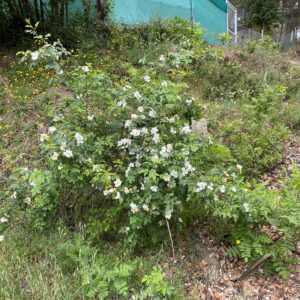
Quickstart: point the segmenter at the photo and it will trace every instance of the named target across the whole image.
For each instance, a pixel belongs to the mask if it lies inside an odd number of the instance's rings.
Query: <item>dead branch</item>
[[[267,253],[252,266],[247,270],[239,276],[236,277],[230,280],[235,282],[240,281],[244,279],[254,270],[261,265],[272,256],[270,253]]]
[[[171,243],[172,251],[173,259],[175,262],[175,252],[173,240],[169,224],[168,220],[166,219],[167,226],[168,230]]]

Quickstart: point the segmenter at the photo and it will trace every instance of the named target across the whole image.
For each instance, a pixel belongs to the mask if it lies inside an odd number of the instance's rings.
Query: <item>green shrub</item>
[[[255,95],[256,91],[258,88],[258,84],[255,79],[248,76],[242,68],[232,60],[226,58],[224,53],[212,50],[197,59],[194,71],[192,77],[195,81],[196,89],[202,94],[205,99],[212,101],[227,101],[225,100],[233,101]]]
[[[274,113],[280,106],[280,101],[284,96],[285,90],[282,86],[272,88],[268,86],[264,92],[255,98],[245,111],[243,120],[234,121],[226,127],[223,138],[226,144],[232,151],[233,156],[242,164],[246,173],[252,176],[257,176],[262,172],[273,168],[283,158],[283,145],[289,133],[286,127],[280,122],[273,123]]]
[[[75,243],[66,243],[58,245],[58,252],[62,265],[70,271],[80,275],[81,285],[80,289],[87,298],[108,299],[128,299],[130,296],[139,299],[166,299],[173,299],[173,287],[169,284],[163,271],[159,268],[155,267],[147,273],[147,269],[143,262],[136,259],[132,260],[120,257],[117,251],[113,251],[109,254],[108,249],[98,249],[89,245],[88,246],[81,236],[77,236]]]

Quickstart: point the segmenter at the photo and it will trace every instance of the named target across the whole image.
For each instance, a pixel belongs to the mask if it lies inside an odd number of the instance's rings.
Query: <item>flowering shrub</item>
[[[103,201],[117,204],[129,213],[129,223],[121,230],[126,234],[135,232],[149,224],[172,219],[178,219],[185,202],[204,189],[202,181],[207,177],[206,172],[217,163],[206,163],[206,153],[219,146],[213,144],[210,139],[193,133],[191,127],[191,120],[199,118],[200,106],[184,93],[184,86],[143,74],[120,87],[113,84],[104,73],[90,74],[79,69],[73,84],[81,96],[77,97],[73,103],[67,103],[64,111],[54,117],[53,126],[40,136],[41,145],[49,159],[53,176],[73,189],[98,193]],[[95,97],[94,92],[101,96],[101,101],[95,100],[90,108],[83,99],[90,96]],[[209,189],[218,193],[225,193],[223,184],[214,185],[208,182]],[[99,89],[95,90],[93,84],[97,84]],[[35,175],[34,171],[29,180]]]

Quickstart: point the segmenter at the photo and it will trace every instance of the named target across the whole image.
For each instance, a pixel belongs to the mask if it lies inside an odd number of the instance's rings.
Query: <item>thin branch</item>
[[[236,277],[230,280],[235,282],[237,281],[240,281],[244,279],[254,270],[261,265],[272,256],[270,253],[267,253],[252,266],[239,276]]]
[[[168,230],[171,243],[172,250],[173,260],[175,260],[175,252],[173,240],[169,224],[168,220],[166,219],[167,226]]]
[[[4,85],[6,88],[8,87],[3,77],[3,76],[0,75],[0,80]]]

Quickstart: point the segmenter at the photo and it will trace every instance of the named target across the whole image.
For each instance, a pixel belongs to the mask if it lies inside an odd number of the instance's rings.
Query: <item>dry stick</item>
[[[7,89],[7,85],[6,82],[5,82],[3,77],[0,75],[0,79]]]
[[[168,230],[171,243],[173,258],[174,261],[175,259],[175,251],[174,247],[173,240],[169,224],[168,220],[166,219],[167,226]]]
[[[230,280],[233,281],[235,281],[234,282],[242,280],[248,275],[255,269],[265,262],[268,259],[272,256],[270,253],[267,253],[252,266],[247,270],[239,276],[238,276]]]

